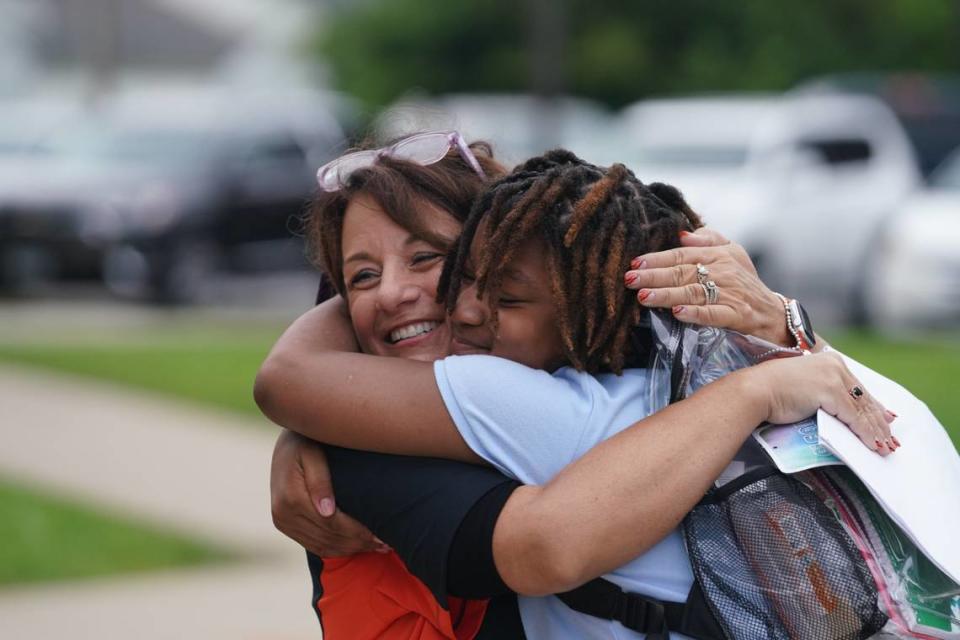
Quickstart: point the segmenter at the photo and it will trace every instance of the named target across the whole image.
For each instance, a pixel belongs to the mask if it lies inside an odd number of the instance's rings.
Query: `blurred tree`
[[[419,89],[431,92],[470,91],[517,91],[526,88],[525,24],[518,17],[515,3],[505,0],[450,2],[443,0],[388,0],[343,7],[325,26],[318,36],[315,47],[331,64],[338,87],[372,104],[385,104],[404,92]]]
[[[380,0],[340,6],[317,36],[312,50],[330,62],[338,86],[373,105],[382,105],[411,90],[420,89],[430,93],[532,90],[544,84],[534,81],[540,70],[530,67],[550,57],[532,53],[532,43],[545,47],[543,35],[560,25],[565,32],[553,51],[562,52],[561,76],[547,83],[618,106],[652,94],[724,90],[780,90],[814,74],[863,70],[903,70],[960,71],[960,3],[955,0],[808,0],[803,3],[762,0],[719,2],[712,0],[606,0],[564,0],[556,5],[567,15],[556,16],[548,1],[472,0]],[[536,22],[548,19],[553,27],[537,31]]]

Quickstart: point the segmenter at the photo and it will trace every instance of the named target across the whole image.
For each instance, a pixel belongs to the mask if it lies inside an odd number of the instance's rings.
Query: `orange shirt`
[[[315,603],[321,622],[325,640],[361,640],[370,639],[399,640],[470,640],[478,634],[487,606],[488,600],[470,600],[448,597],[449,609],[443,608],[428,588],[408,571],[396,552],[387,554],[367,553],[348,557],[323,559],[323,569],[320,575],[321,596]]]

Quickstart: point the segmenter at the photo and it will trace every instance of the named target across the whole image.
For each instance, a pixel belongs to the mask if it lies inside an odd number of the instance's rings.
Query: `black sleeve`
[[[367,526],[398,553],[412,573],[422,580],[442,605],[446,607],[446,594],[470,593],[475,597],[487,597],[505,592],[492,559],[492,537],[493,527],[505,501],[517,483],[489,468],[441,459],[388,455],[327,446],[326,450],[338,506]],[[447,589],[452,580],[457,592]],[[488,586],[496,591],[485,592]]]
[[[447,588],[450,595],[467,598],[484,598],[513,593],[500,577],[495,565],[492,548],[494,527],[507,500],[520,483],[512,480],[506,480],[493,488],[477,501],[464,518],[450,546],[447,563]]]

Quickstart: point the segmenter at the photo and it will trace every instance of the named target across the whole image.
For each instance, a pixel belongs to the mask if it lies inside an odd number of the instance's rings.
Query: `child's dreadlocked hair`
[[[473,265],[479,295],[487,294],[495,315],[505,268],[525,239],[537,237],[545,242],[549,259],[548,265],[562,339],[569,363],[579,370],[621,372],[635,350],[630,337],[631,331],[640,321],[642,308],[624,286],[622,276],[634,256],[679,246],[679,232],[703,226],[699,216],[690,209],[677,189],[661,183],[645,185],[620,163],[606,169],[585,162],[567,150],[554,150],[518,166],[513,172],[493,184],[473,206],[456,249],[448,258],[438,288],[450,311],[459,295],[470,250],[476,236],[481,249],[477,264]]]

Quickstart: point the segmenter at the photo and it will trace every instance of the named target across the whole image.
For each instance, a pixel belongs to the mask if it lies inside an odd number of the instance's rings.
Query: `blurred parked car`
[[[612,116],[602,105],[587,99],[571,96],[560,96],[552,100],[526,94],[451,94],[432,98],[405,98],[388,107],[378,116],[375,126],[380,138],[387,140],[420,130],[459,130],[469,141],[482,140],[492,143],[496,157],[509,167],[552,148],[567,147],[581,153],[588,160],[593,160],[590,151],[597,145],[588,143],[598,138],[605,139],[611,135]]]
[[[6,169],[12,162],[16,162],[21,156],[41,152],[43,144],[65,128],[78,123],[85,114],[82,104],[78,100],[67,95],[51,94],[39,96],[22,97],[0,100],[0,169]]]
[[[620,158],[645,182],[662,181],[677,185],[706,222],[745,246],[756,261],[763,277],[770,285],[817,307],[829,300],[830,311],[849,318],[862,307],[857,295],[864,259],[879,221],[918,184],[919,176],[909,143],[891,111],[876,99],[863,96],[802,96],[760,95],[649,100],[635,104],[622,113]]]
[[[43,95],[14,98],[0,101],[0,287],[9,287],[14,285],[29,286],[32,280],[49,278],[53,273],[55,266],[50,259],[31,247],[14,242],[12,238],[23,233],[30,233],[29,229],[20,228],[29,223],[14,219],[11,200],[3,196],[5,184],[14,192],[23,191],[22,177],[29,181],[34,176],[44,174],[47,161],[51,155],[48,144],[59,132],[78,125],[86,114],[78,100],[68,95]],[[73,255],[67,268],[69,272],[88,277],[97,270],[91,266],[95,258],[83,255]]]
[[[928,177],[939,166],[956,146],[960,145],[960,75],[920,73],[863,73],[834,74],[811,79],[798,86],[794,91],[798,93],[859,93],[878,97],[886,103],[898,117],[914,147],[922,175]]]
[[[212,270],[261,268],[279,260],[303,264],[302,243],[295,236],[299,217],[314,187],[315,168],[343,146],[342,132],[329,114],[312,103],[277,95],[270,101],[228,101],[219,96],[184,96],[181,104],[170,94],[164,99],[126,99],[111,105],[102,118],[65,132],[44,144],[44,151],[18,163],[17,169],[0,176],[0,254],[19,256],[20,272],[4,273],[7,278],[22,276],[23,266],[45,265],[59,276],[98,274],[117,292],[144,294],[163,302],[189,301]]]
[[[930,185],[911,196],[883,226],[864,283],[866,310],[871,323],[884,328],[897,328],[943,326],[960,327],[960,146],[931,177]]]

